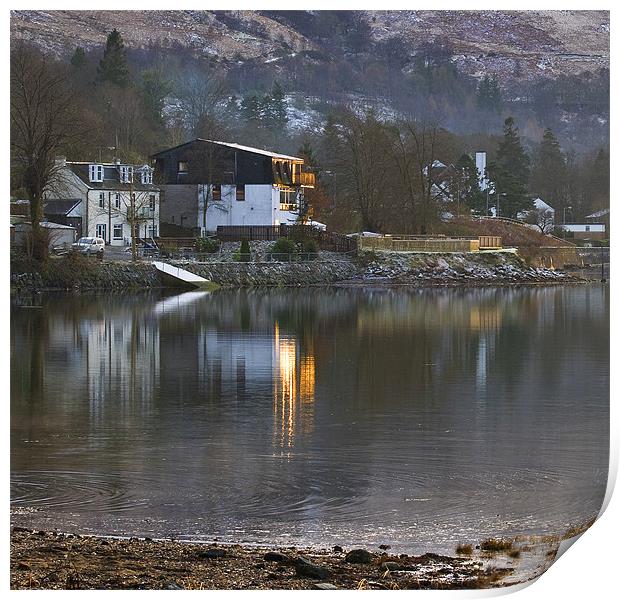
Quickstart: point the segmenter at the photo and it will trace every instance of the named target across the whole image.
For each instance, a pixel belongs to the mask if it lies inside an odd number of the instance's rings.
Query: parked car
[[[82,237],[72,244],[71,248],[72,250],[89,256],[92,255],[103,255],[105,244],[104,239],[95,237]]]

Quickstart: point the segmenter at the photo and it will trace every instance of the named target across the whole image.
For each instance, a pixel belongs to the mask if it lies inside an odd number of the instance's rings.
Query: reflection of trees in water
[[[428,290],[301,289],[230,291],[197,297],[171,310],[159,310],[162,304],[155,295],[60,296],[45,299],[42,309],[14,309],[12,317],[12,385],[14,400],[34,406],[32,399],[62,397],[66,418],[83,410],[83,399],[88,397],[93,418],[107,420],[122,418],[117,426],[130,426],[158,405],[218,406],[223,402],[243,402],[242,410],[251,411],[254,397],[273,397],[274,436],[279,447],[292,446],[297,432],[311,433],[318,410],[333,410],[335,417],[349,413],[351,406],[398,409],[412,403],[441,405],[454,396],[450,386],[461,385],[463,397],[476,394],[480,406],[513,398],[532,403],[527,391],[533,382],[549,392],[566,384],[568,370],[575,370],[576,352],[597,356],[603,366],[607,360],[599,340],[608,334],[605,321],[600,318],[607,297],[590,288],[537,287]]]
[[[74,469],[92,460],[98,467],[149,476],[147,496],[151,489],[189,489],[202,501],[201,491],[213,487],[233,505],[211,510],[244,512],[244,500],[249,507],[302,506],[308,500],[375,498],[377,512],[402,508],[403,498],[428,485],[439,495],[466,494],[464,481],[470,476],[474,493],[480,486],[479,474],[496,482],[506,473],[555,472],[573,477],[585,463],[583,481],[605,462],[597,445],[606,433],[602,430],[607,363],[607,322],[601,316],[609,299],[594,288],[546,288],[450,290],[244,290],[212,294],[162,305],[157,297],[141,295],[46,298],[43,309],[16,309],[12,315],[12,411],[17,420],[17,460],[37,462],[34,448],[22,453],[22,431],[86,432],[70,441],[72,449],[95,447],[103,452],[66,453],[66,440],[59,439],[55,458]],[[314,504],[308,512],[314,523],[330,510]],[[581,373],[600,363],[601,377]],[[580,379],[598,386],[587,396]],[[40,449],[44,465],[51,447]]]

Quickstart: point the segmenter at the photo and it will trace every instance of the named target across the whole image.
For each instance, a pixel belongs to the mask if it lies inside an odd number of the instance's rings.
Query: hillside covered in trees
[[[573,220],[609,205],[609,124],[608,13],[593,13],[586,23],[580,13],[549,25],[544,14],[536,25],[522,17],[512,19],[512,35],[507,36],[505,13],[484,13],[477,32],[466,19],[458,21],[460,37],[448,35],[456,27],[453,13],[436,13],[328,11],[149,13],[151,36],[146,36],[142,20],[125,17],[118,27],[101,31],[115,14],[101,11],[68,14],[25,11],[12,14],[12,115],[25,100],[17,92],[35,84],[24,71],[19,82],[16,64],[41,65],[70,96],[71,115],[56,150],[75,160],[121,159],[140,163],[161,149],[198,137],[226,140],[303,155],[317,173],[319,184],[312,196],[316,216],[341,229],[367,228],[421,232],[432,230],[442,211],[432,199],[432,163],[456,166],[453,186],[464,206],[484,213],[488,204],[473,175],[471,154],[479,149],[488,152],[489,177],[504,200],[502,213],[508,217],[531,205],[531,197],[541,196],[559,212],[569,208]],[[13,146],[12,192],[32,196],[23,159]],[[70,29],[88,14],[94,27]],[[174,30],[167,21],[178,19],[184,26]],[[576,22],[584,27],[580,40],[576,33]],[[447,26],[441,29],[436,21],[442,15]],[[426,24],[427,36],[418,29]]]

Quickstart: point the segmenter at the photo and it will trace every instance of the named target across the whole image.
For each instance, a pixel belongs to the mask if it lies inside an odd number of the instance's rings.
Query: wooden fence
[[[306,225],[290,225],[283,224],[274,226],[217,226],[217,238],[222,241],[240,241],[245,239],[249,241],[258,240],[274,241],[281,237],[297,240],[310,239],[314,240],[320,249],[341,252],[348,252],[356,250],[357,246],[356,240],[335,232],[328,232]]]
[[[266,225],[248,225],[246,226],[218,226],[216,236],[221,241],[236,241],[249,240],[247,241],[259,240],[276,241],[281,235],[279,225],[272,226]]]
[[[500,236],[490,236],[484,235],[478,237],[479,243],[479,249],[498,249],[502,248],[502,241]]]
[[[479,250],[479,239],[474,239],[438,237],[428,238],[410,238],[406,239],[401,237],[381,236],[383,237],[362,237],[358,238],[358,248],[361,250],[376,250],[399,251],[424,252],[475,252]]]

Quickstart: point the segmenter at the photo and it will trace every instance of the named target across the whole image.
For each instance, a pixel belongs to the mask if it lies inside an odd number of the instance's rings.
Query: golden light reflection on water
[[[278,321],[274,326],[274,366],[273,387],[274,447],[284,451],[289,451],[294,447],[297,434],[307,434],[313,431],[314,425],[314,404],[316,375],[315,370],[315,359],[312,346],[301,355],[298,339],[294,336],[285,336],[281,335]]]

